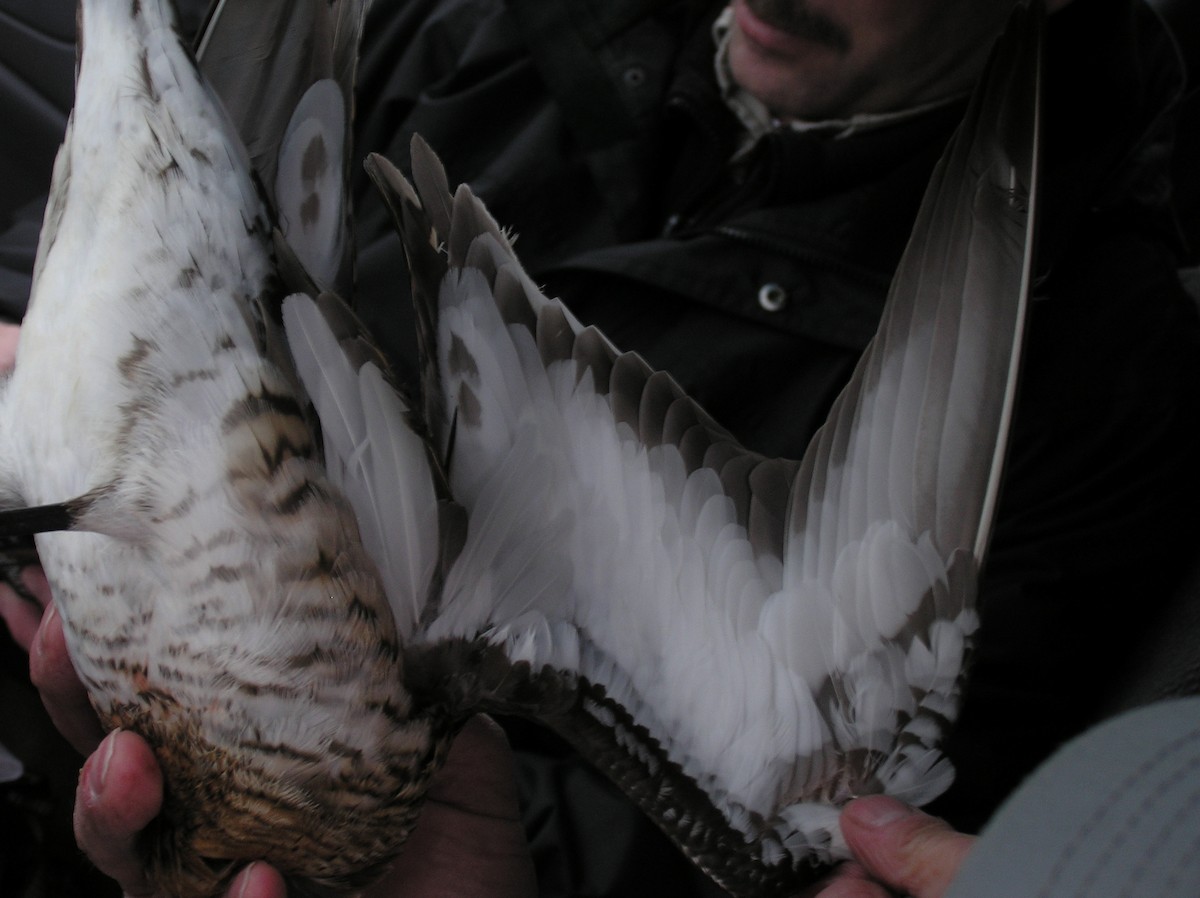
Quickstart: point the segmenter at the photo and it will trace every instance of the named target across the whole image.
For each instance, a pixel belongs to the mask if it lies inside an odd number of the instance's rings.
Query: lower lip
[[[758,18],[748,7],[745,0],[737,0],[733,5],[735,23],[747,40],[764,51],[776,55],[789,55],[811,47],[811,43],[803,38],[778,29]]]

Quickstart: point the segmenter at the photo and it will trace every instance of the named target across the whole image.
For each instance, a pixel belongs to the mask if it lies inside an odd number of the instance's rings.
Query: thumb
[[[146,876],[136,847],[142,830],[160,812],[162,797],[162,777],[155,757],[149,745],[133,733],[118,730],[109,734],[86,762],[81,773],[74,812],[74,824],[77,843],[99,869],[120,884],[126,896],[151,896],[154,892],[153,885]]]
[[[944,821],[925,814],[886,796],[871,796],[850,802],[841,815],[841,829],[854,856],[871,876],[893,889],[918,898],[942,898],[975,840],[950,828]]]

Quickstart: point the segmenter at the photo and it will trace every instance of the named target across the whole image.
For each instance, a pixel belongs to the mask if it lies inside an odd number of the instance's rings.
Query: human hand
[[[482,715],[469,720],[452,745],[445,764],[432,781],[425,805],[404,849],[388,875],[364,894],[364,898],[411,898],[457,895],[487,896],[491,898],[520,898],[537,894],[535,873],[519,811],[513,758],[504,733],[492,719]]]
[[[76,794],[74,822],[77,843],[99,870],[117,882],[127,898],[154,898],[155,894],[135,850],[140,833],[160,811],[162,799],[162,776],[155,757],[148,744],[135,734],[119,730],[108,734],[84,764]],[[252,863],[239,873],[226,892],[226,898],[283,898],[286,894],[282,879],[277,872],[264,863]]]
[[[23,590],[37,600],[37,605],[16,593],[9,585],[0,583],[0,615],[15,641],[29,653],[30,675],[54,724],[78,752],[89,757],[81,772],[75,807],[76,840],[100,870],[116,880],[128,896],[141,896],[150,894],[139,865],[132,860],[135,835],[157,814],[161,799],[161,776],[152,752],[144,742],[131,734],[118,732],[105,736],[68,656],[61,620],[52,602],[50,588],[42,569],[28,566],[20,572]],[[237,890],[244,880],[244,873],[229,894],[246,898],[258,893]]]
[[[502,730],[488,718],[476,717],[467,724],[453,745],[443,768],[433,780],[426,804],[403,852],[384,879],[366,891],[364,898],[415,898],[456,894],[514,898],[535,894],[533,869],[519,815],[511,756]],[[162,797],[162,777],[150,747],[133,733],[117,731],[109,735],[85,764],[76,800],[76,838],[98,868],[119,882],[130,898],[149,898],[153,895],[134,850],[139,833],[159,813]],[[261,861],[245,868],[229,887],[227,898],[287,898],[282,876]]]
[[[975,840],[950,828],[944,821],[911,808],[889,797],[880,795],[862,798],[848,804],[841,815],[841,829],[856,860],[842,866],[832,879],[816,892],[813,898],[885,898],[898,894],[921,898],[942,898]]]
[[[118,730],[105,737],[68,657],[60,619],[51,602],[49,586],[39,568],[27,568],[22,574],[25,588],[41,602],[44,612],[0,584],[0,612],[18,642],[30,652],[31,675],[57,727],[83,755],[90,754],[81,773],[75,808],[76,837],[80,846],[100,870],[117,881],[129,897],[148,898],[152,892],[134,850],[139,832],[159,813],[162,797],[162,777],[152,750],[138,735]],[[404,851],[384,880],[366,893],[372,898],[436,896],[452,893],[512,897],[535,894],[533,867],[520,821],[511,754],[501,729],[488,718],[478,717],[467,723],[451,748],[445,766],[433,780],[424,809]],[[266,863],[252,863],[236,877],[227,894],[232,898],[284,898],[286,891],[281,876]]]
[[[60,618],[52,603],[49,583],[40,567],[30,566],[23,569],[20,576],[25,592],[37,599],[37,605],[20,596],[6,583],[0,583],[0,614],[14,640],[29,653],[31,680],[38,689],[44,705],[56,727],[78,752],[85,756],[95,750],[104,734],[69,658]]]

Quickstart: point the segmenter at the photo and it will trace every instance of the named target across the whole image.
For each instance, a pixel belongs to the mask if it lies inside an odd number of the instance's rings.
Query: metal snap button
[[[758,301],[761,308],[769,312],[779,312],[786,306],[788,298],[787,291],[780,285],[776,283],[767,283],[761,287],[758,293]]]

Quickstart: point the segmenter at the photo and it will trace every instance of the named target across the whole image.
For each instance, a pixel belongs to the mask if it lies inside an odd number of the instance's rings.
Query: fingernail
[[[94,802],[98,801],[105,787],[109,769],[115,750],[115,731],[102,741],[97,752],[88,777],[88,786],[90,798]]]
[[[882,828],[914,813],[912,808],[890,797],[882,795],[876,795],[858,799],[851,803],[847,808],[857,822],[872,828]]]
[[[41,622],[35,635],[36,649],[42,651],[48,633],[58,613],[55,605],[52,603],[46,607]]]
[[[246,892],[249,886],[251,877],[251,872],[258,862],[250,862],[237,877],[236,884],[237,888],[235,893],[231,895],[231,898],[245,898]]]

